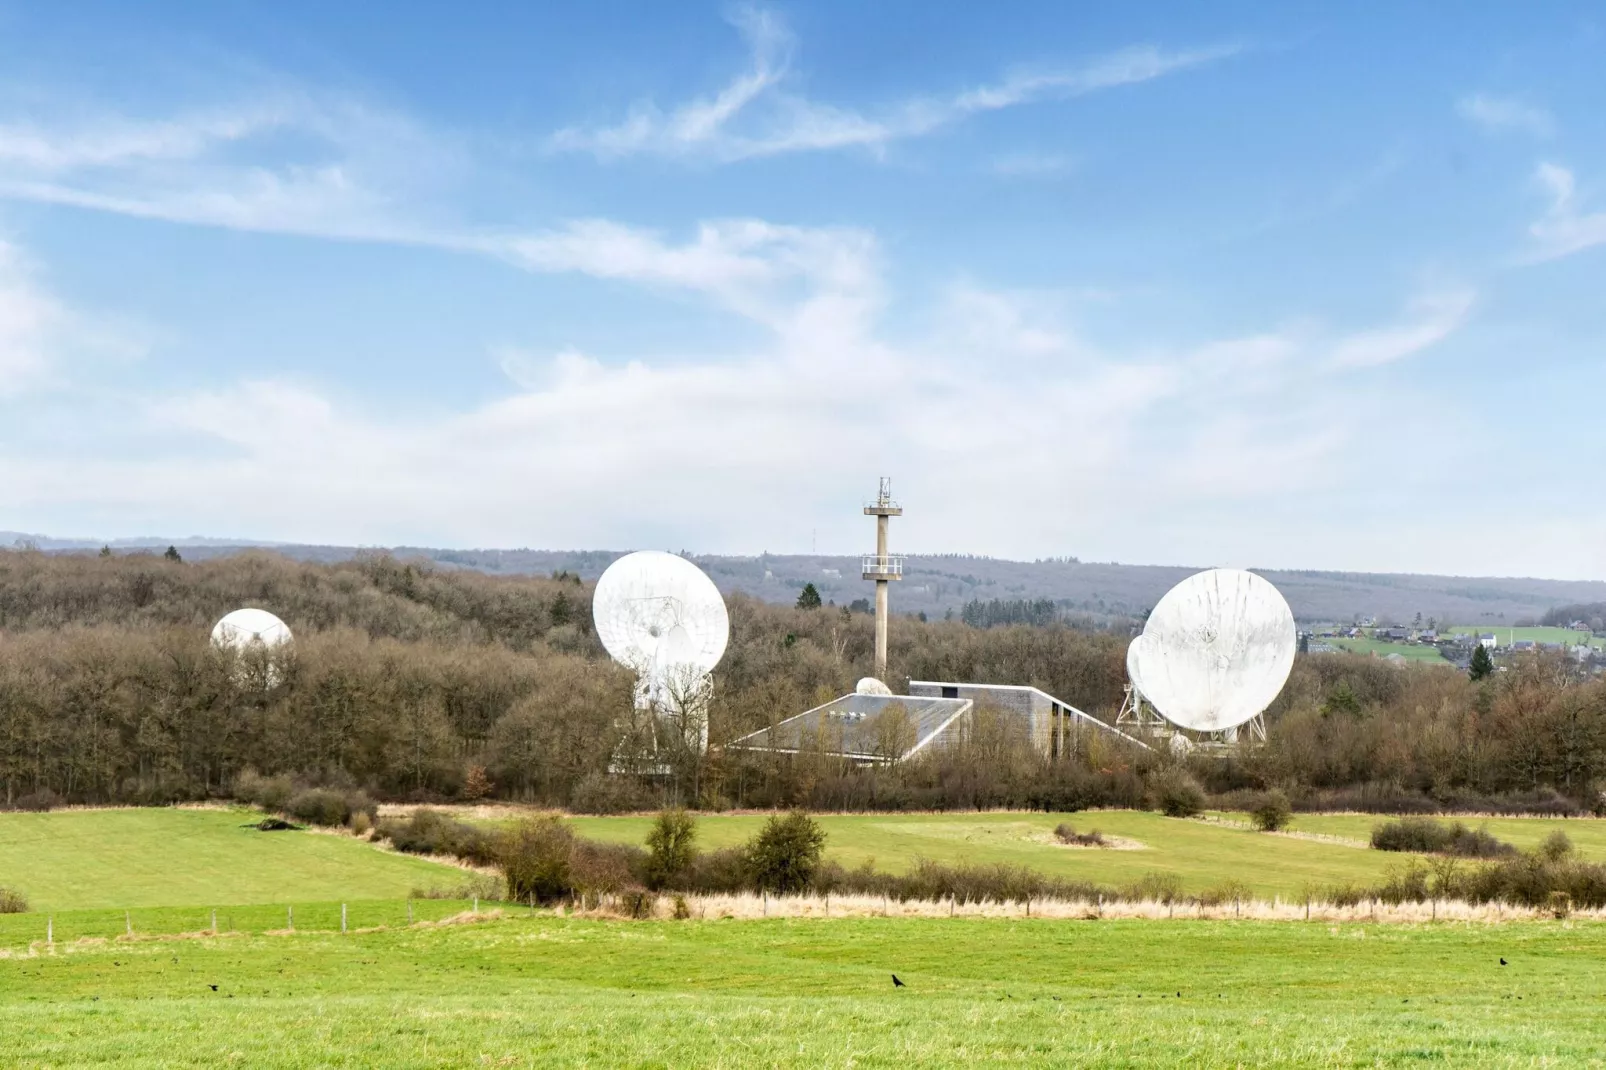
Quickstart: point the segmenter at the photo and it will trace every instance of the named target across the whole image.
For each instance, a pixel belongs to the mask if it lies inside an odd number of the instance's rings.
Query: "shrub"
[[[291,798],[285,809],[293,817],[309,824],[331,827],[345,825],[351,814],[349,803],[344,793],[324,788],[312,788],[300,792]]]
[[[569,804],[572,812],[587,814],[612,814],[641,811],[651,808],[654,803],[653,795],[639,781],[627,776],[593,772],[581,779],[571,793]]]
[[[761,831],[748,845],[745,853],[752,882],[758,889],[784,894],[801,892],[810,886],[819,867],[826,840],[826,832],[811,818],[798,810],[783,816],[772,816]]]
[[[391,819],[381,822],[378,827],[379,835],[390,840],[397,851],[416,854],[435,854],[451,856],[476,864],[485,865],[495,861],[491,841],[479,828],[456,821],[438,811],[420,808],[405,821]]]
[[[26,896],[20,891],[0,886],[0,914],[9,914],[26,913],[28,909],[28,902]]]
[[[1550,862],[1558,862],[1568,858],[1573,854],[1574,847],[1570,839],[1563,830],[1556,829],[1543,842],[1539,849],[1539,854],[1546,860]]]
[[[1253,890],[1243,882],[1235,880],[1228,880],[1207,890],[1199,895],[1198,902],[1206,906],[1218,906],[1230,903],[1240,903],[1252,901],[1254,897]]]
[[[497,863],[503,874],[508,898],[516,902],[532,901],[550,903],[572,893],[570,864],[574,845],[574,834],[570,827],[554,815],[522,820],[497,836],[494,850]]]
[[[695,858],[696,820],[682,808],[660,812],[646,840],[649,853],[646,871],[646,883],[649,888],[660,889],[670,886],[688,870]]]
[[[1430,818],[1408,817],[1397,821],[1387,822],[1374,826],[1371,838],[1372,847],[1379,850],[1445,854],[1469,858],[1486,858],[1509,857],[1517,854],[1516,848],[1497,839],[1484,829],[1471,829],[1458,821],[1447,826]]]
[[[264,777],[248,767],[236,777],[233,789],[234,799],[271,811],[284,812],[296,790],[293,782],[288,776]]]
[[[1292,808],[1288,797],[1280,790],[1274,788],[1259,796],[1251,811],[1251,818],[1256,828],[1265,832],[1279,831],[1289,824],[1292,814]]]
[[[1063,844],[1074,846],[1081,846],[1102,847],[1106,846],[1106,841],[1099,831],[1095,829],[1088,833],[1082,834],[1075,831],[1074,827],[1067,823],[1060,823],[1055,830],[1055,837]]]
[[[1167,905],[1183,899],[1183,881],[1179,874],[1165,872],[1151,872],[1144,875],[1126,887],[1123,892],[1125,898],[1136,901],[1158,901]]]
[[[48,787],[16,798],[14,805],[15,810],[27,812],[47,812],[61,805],[63,800]]]
[[[355,835],[362,837],[368,835],[373,828],[373,820],[366,811],[353,811],[348,823],[351,830]]]
[[[570,892],[585,895],[613,894],[640,887],[647,863],[647,854],[633,845],[607,844],[576,838],[571,847],[569,865]]]
[[[1163,772],[1154,778],[1151,785],[1157,807],[1168,817],[1195,817],[1203,811],[1207,801],[1203,789],[1191,775],[1178,767]]]
[[[724,848],[715,851],[697,854],[688,870],[683,873],[681,883],[686,890],[705,894],[712,893],[726,894],[749,888],[749,872],[746,852],[741,848]]]

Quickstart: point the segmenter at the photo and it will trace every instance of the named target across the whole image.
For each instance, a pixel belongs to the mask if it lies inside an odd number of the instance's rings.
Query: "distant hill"
[[[1346,622],[1363,617],[1409,624],[1417,613],[1445,624],[1513,624],[1565,605],[1606,602],[1606,582],[1258,569],[1281,590],[1301,623]],[[1063,615],[1086,615],[1100,621],[1141,616],[1176,582],[1195,571],[1197,567],[1085,563],[1072,560],[1022,562],[958,555],[919,555],[906,558],[905,580],[893,587],[893,606],[897,612],[959,615],[967,602],[1051,600]],[[203,559],[263,547],[299,560],[332,562],[375,551],[428,559],[444,567],[472,569],[495,574],[545,574],[565,570],[592,581],[623,551],[449,550],[422,547],[364,548],[215,540],[193,537],[124,539],[109,543],[117,553],[159,551],[176,544],[186,558]],[[792,602],[804,584],[812,581],[824,599],[843,605],[873,597],[873,584],[859,579],[859,557],[821,555],[693,556],[724,592],[740,591],[770,602]],[[97,551],[102,542],[0,532],[0,545],[31,544],[49,553]]]

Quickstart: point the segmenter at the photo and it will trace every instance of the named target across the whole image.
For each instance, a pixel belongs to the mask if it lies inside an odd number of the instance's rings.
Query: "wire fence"
[[[349,933],[380,928],[397,928],[420,923],[433,923],[481,909],[479,900],[418,898],[337,902],[302,902],[270,904],[99,909],[56,911],[40,909],[25,913],[0,915],[0,952],[26,950],[40,943],[49,946],[88,941],[138,940],[144,937],[256,935],[289,932]]]

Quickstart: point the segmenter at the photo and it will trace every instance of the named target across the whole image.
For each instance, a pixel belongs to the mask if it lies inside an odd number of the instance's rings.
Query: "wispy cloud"
[[[1475,304],[1476,294],[1471,289],[1457,288],[1424,293],[1411,302],[1404,317],[1398,323],[1356,332],[1340,339],[1331,348],[1330,362],[1335,368],[1346,369],[1375,367],[1396,362],[1414,355],[1442,342],[1462,326]]]
[[[1606,211],[1583,212],[1579,210],[1575,176],[1569,168],[1545,161],[1536,168],[1535,180],[1551,199],[1548,209],[1528,230],[1535,241],[1534,260],[1550,260],[1560,258],[1606,243]]]
[[[1540,138],[1547,138],[1555,132],[1556,123],[1552,115],[1545,109],[1525,102],[1517,98],[1483,93],[1475,93],[1462,97],[1457,103],[1457,111],[1462,117],[1490,133],[1523,133]]]
[[[54,122],[0,123],[0,197],[73,206],[137,217],[245,230],[358,239],[433,241],[438,236],[419,222],[419,194],[460,161],[450,141],[395,115],[345,99],[266,89],[234,107],[217,107],[158,118],[112,113],[60,118]]]
[[[1240,50],[1232,45],[1171,52],[1155,46],[1134,46],[1074,66],[1019,69],[992,83],[940,95],[918,96],[870,112],[818,102],[786,88],[795,42],[776,13],[748,7],[733,19],[749,45],[749,66],[716,93],[664,109],[649,100],[636,103],[622,121],[612,124],[571,126],[556,132],[549,141],[554,150],[590,152],[602,160],[640,154],[705,157],[725,161],[805,151],[859,147],[877,151],[898,140],[926,135],[972,116],[1048,99],[1063,99],[1151,80],[1229,56]]]

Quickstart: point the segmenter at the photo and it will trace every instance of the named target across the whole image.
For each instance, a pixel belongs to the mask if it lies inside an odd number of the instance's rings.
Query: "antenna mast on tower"
[[[888,523],[890,517],[902,515],[902,508],[891,498],[890,477],[881,477],[875,502],[865,505],[863,512],[876,517],[877,536],[875,553],[862,558],[862,578],[876,582],[875,617],[875,678],[886,682],[889,611],[889,582],[902,580],[904,560],[902,555],[888,555]]]

